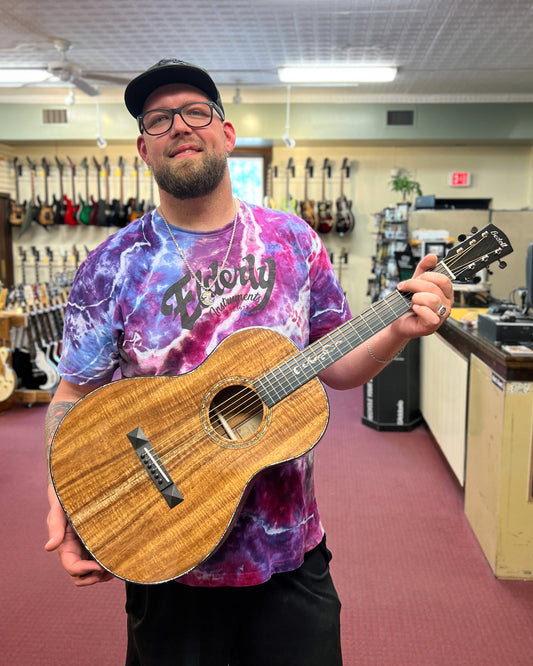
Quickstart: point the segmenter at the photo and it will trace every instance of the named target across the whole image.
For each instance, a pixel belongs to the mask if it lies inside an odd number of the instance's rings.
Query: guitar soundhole
[[[252,388],[240,384],[236,384],[223,387],[214,395],[209,405],[209,420],[211,435],[220,442],[228,446],[243,446],[249,444],[260,433],[264,415],[264,403]]]

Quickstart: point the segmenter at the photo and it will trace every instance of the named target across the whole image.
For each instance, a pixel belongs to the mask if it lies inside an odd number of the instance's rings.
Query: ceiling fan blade
[[[97,72],[83,71],[83,77],[97,81],[108,83],[112,83],[117,85],[124,86],[128,84],[133,76],[127,77]]]
[[[70,78],[70,82],[78,88],[83,92],[89,96],[99,96],[99,91],[94,87],[82,78],[74,75]]]

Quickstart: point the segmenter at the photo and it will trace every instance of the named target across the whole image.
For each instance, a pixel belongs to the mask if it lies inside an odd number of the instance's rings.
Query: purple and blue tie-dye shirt
[[[79,269],[70,294],[65,323],[63,349],[59,370],[63,378],[76,384],[89,385],[119,377],[181,374],[195,369],[232,331],[251,326],[265,326],[287,336],[300,350],[349,319],[349,309],[321,241],[308,224],[293,215],[241,203],[233,243],[224,269],[218,273],[230,241],[233,224],[204,234],[173,228],[173,233],[191,267],[206,285],[217,275],[214,304],[206,307],[199,302],[199,287],[185,265],[161,217],[153,210],[114,234],[88,256]],[[222,546],[204,562],[178,580],[186,584],[206,586],[242,586],[258,584],[269,579],[272,574],[295,569],[303,562],[303,554],[318,544],[323,535],[314,492],[312,452],[296,460],[271,468],[255,481],[236,522]]]

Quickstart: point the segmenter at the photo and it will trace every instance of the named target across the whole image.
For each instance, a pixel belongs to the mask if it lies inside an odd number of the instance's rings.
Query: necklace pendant
[[[214,300],[215,300],[215,296],[213,291],[202,286],[200,294],[200,300],[201,304],[207,307],[213,304]]]

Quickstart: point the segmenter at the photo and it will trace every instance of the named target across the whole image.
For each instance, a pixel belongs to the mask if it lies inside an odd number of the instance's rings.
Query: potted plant
[[[411,197],[414,192],[419,196],[423,194],[419,182],[415,181],[410,173],[402,169],[395,171],[389,184],[392,190],[396,192],[401,192],[403,202],[405,202],[408,196]]]

